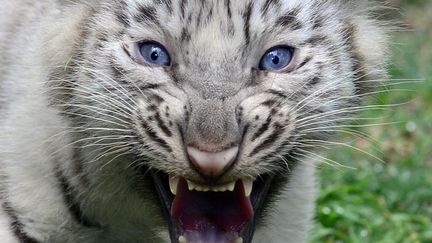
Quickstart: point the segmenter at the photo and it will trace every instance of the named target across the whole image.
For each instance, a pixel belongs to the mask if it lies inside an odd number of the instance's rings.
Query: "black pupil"
[[[150,57],[151,57],[152,60],[155,61],[158,59],[159,55],[159,54],[157,50],[153,50]]]
[[[277,56],[273,56],[272,59],[273,64],[277,65],[278,63],[279,65],[280,60],[281,59]]]

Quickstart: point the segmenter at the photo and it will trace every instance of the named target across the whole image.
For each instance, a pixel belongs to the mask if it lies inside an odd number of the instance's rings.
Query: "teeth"
[[[229,183],[226,187],[228,190],[232,192],[233,191],[234,191],[235,186],[235,182],[231,182],[233,183]]]
[[[234,243],[243,243],[243,239],[241,237],[237,239]]]
[[[174,176],[170,176],[169,179],[169,186],[171,191],[175,196],[177,192],[178,182],[179,184],[179,178]]]
[[[194,189],[198,186],[196,185],[192,182],[188,180],[187,181],[188,187],[189,191],[195,190]]]
[[[188,188],[189,191],[193,191],[193,190],[201,192],[209,192],[207,191],[215,192],[219,192],[234,191],[236,183],[237,182],[231,182],[224,185],[218,186],[214,186],[212,187],[195,183],[189,180],[187,180],[187,184]],[[253,185],[253,180],[248,178],[246,179],[242,179],[243,186],[244,188],[244,192],[246,197],[250,197],[252,191]],[[177,188],[179,181],[179,177],[174,177],[174,176],[169,178],[169,184],[171,191],[175,196],[177,192]]]
[[[210,191],[215,192],[221,192],[230,191],[234,191],[235,186],[235,182],[228,183],[224,185],[219,186],[215,186],[211,187],[204,185],[200,185],[188,180],[187,181],[189,191],[196,190],[194,191],[206,192]]]
[[[244,179],[242,180],[245,192],[245,196],[248,197],[250,197],[252,191],[253,181],[254,180],[248,179]]]
[[[179,240],[179,243],[187,243],[187,241],[185,237],[184,236],[180,236],[178,240]]]

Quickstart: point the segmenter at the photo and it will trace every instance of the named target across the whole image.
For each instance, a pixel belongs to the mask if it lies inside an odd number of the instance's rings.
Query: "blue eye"
[[[170,66],[171,64],[171,59],[166,49],[161,45],[157,43],[153,42],[145,42],[140,44],[139,49],[140,47],[140,53],[141,55],[147,63],[160,66]]]
[[[289,65],[292,60],[294,52],[294,48],[283,46],[279,46],[281,47],[276,47],[272,48],[265,53],[260,62],[259,67],[262,70],[271,71],[275,71],[280,70],[284,68]]]

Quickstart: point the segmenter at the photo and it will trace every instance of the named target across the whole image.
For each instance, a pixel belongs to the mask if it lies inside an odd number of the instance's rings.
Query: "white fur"
[[[82,23],[91,12],[92,6],[97,5],[99,1],[60,1],[0,0],[0,130],[0,161],[2,180],[2,200],[7,200],[19,214],[27,234],[44,242],[169,242],[168,235],[158,206],[143,200],[137,192],[131,190],[131,182],[127,180],[133,175],[128,171],[124,171],[119,158],[105,168],[99,163],[86,163],[86,170],[90,171],[92,188],[82,188],[80,195],[82,209],[86,216],[97,219],[110,227],[98,230],[81,227],[70,215],[54,173],[56,166],[60,167],[74,186],[81,188],[79,179],[73,175],[74,165],[71,142],[75,139],[70,134],[71,123],[60,114],[60,110],[49,105],[50,93],[46,85],[50,70],[56,67],[67,67],[80,37]],[[315,161],[303,160],[293,170],[290,179],[262,226],[256,230],[254,243],[306,242],[311,229],[316,191]],[[371,77],[382,75],[382,70],[385,48],[381,48],[386,41],[380,30],[372,21],[363,17],[353,18],[359,33],[355,38],[356,47],[366,60],[364,68]],[[196,34],[195,48],[208,49],[207,54],[215,59],[223,59],[220,54],[240,47],[243,40],[239,33],[230,41],[239,44],[234,48],[221,32],[214,32],[220,27],[219,22],[215,21],[207,26],[207,30]],[[197,176],[188,170],[178,140],[171,139],[168,143],[173,146],[176,161],[171,158],[164,160],[157,157],[158,146],[148,145],[155,162],[167,162],[166,169],[184,175]],[[348,62],[341,62],[342,74],[332,70],[325,74],[331,83],[320,84],[320,88],[333,85],[340,96],[353,94],[354,84],[345,81],[350,73]],[[275,89],[297,93],[310,73],[290,77],[290,82],[286,82],[286,77],[278,74],[269,74],[266,80]],[[0,242],[17,242],[10,227],[10,218],[5,211],[0,210]],[[244,116],[251,121],[257,114],[268,114],[270,109],[258,105],[261,96],[251,96],[250,100],[242,100],[252,111]],[[307,33],[281,33],[280,37],[270,39],[268,43],[277,43],[289,38],[294,44],[308,38]],[[282,6],[287,9],[300,5],[304,8],[300,16],[306,20],[312,14],[307,10],[315,1],[288,1]],[[177,99],[167,98],[175,114],[183,112],[181,104],[185,100],[183,91],[173,90],[179,94]],[[168,82],[170,78],[145,67],[134,71],[135,76],[158,75],[161,83]],[[122,51],[119,43],[112,43],[111,48],[121,64],[129,65],[130,61]],[[322,52],[305,48],[299,55],[299,59],[314,53],[323,62],[333,61]],[[339,107],[336,97],[312,101],[313,104],[327,104],[329,110]],[[159,35],[155,29],[140,32],[137,26],[132,26],[131,33],[145,35]],[[338,38],[342,26],[336,21],[327,27]],[[258,31],[267,27],[257,18],[251,21],[251,28]],[[237,176],[253,162],[246,159],[231,176]],[[177,21],[171,21],[167,27],[173,32],[180,32]],[[99,23],[109,23],[111,12],[98,18]],[[243,31],[240,18],[235,21],[236,34]],[[149,102],[141,99],[138,111],[144,111]],[[118,29],[117,24],[100,24],[107,29]],[[260,174],[264,166],[243,173]],[[90,161],[93,151],[89,148],[83,156]],[[221,66],[214,61],[208,70],[217,70]],[[342,19],[351,17],[349,13],[341,11]],[[233,6],[242,5],[243,1],[232,1]],[[348,59],[348,53],[339,53],[341,57]],[[259,141],[244,150],[251,151]],[[186,92],[195,89],[192,85],[185,88]],[[130,9],[140,0],[130,2]],[[295,124],[284,124],[285,128],[294,127]],[[286,129],[286,136],[290,135],[292,129]],[[292,108],[295,104],[283,104]],[[125,46],[134,40],[127,40]]]

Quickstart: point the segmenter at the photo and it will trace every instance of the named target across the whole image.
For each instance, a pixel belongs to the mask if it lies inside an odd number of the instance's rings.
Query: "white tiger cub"
[[[366,1],[317,0],[67,0],[0,0],[0,151],[1,185],[0,242],[189,242],[193,243],[272,242],[306,242],[312,224],[315,194],[315,154],[320,141],[329,139],[344,121],[350,120],[374,82],[385,77],[386,38],[380,26],[368,15]]]

